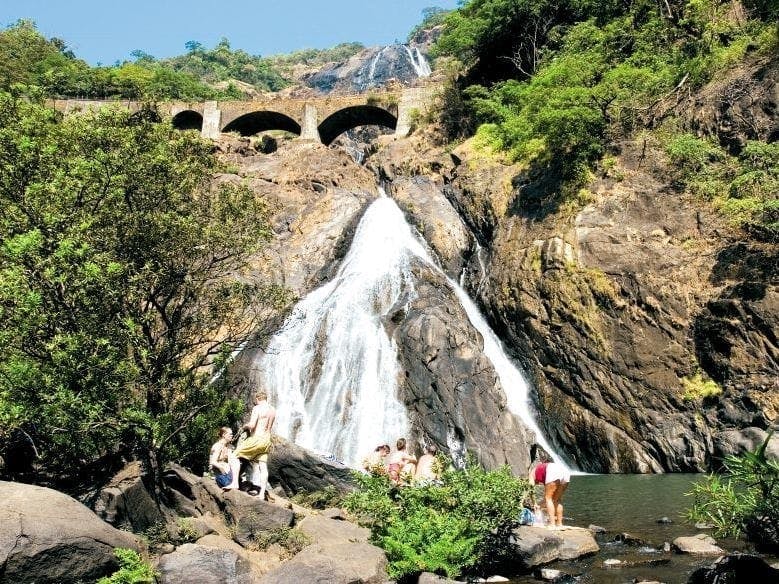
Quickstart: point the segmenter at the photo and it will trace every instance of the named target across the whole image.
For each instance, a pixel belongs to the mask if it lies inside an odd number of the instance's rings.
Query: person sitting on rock
[[[419,459],[414,477],[414,482],[423,485],[428,485],[440,483],[442,471],[440,462],[437,458],[438,450],[436,444],[430,444],[425,448],[425,453]]]
[[[387,462],[387,466],[389,478],[394,484],[399,485],[404,482],[404,478],[409,476],[413,477],[415,473],[416,457],[410,454],[406,450],[406,442],[405,438],[399,438],[396,443],[397,450],[389,455]]]
[[[363,468],[369,473],[374,474],[386,474],[387,470],[386,465],[387,458],[391,451],[389,444],[383,444],[378,446],[377,446],[373,452],[363,459],[362,464]]]
[[[540,484],[544,485],[544,498],[549,527],[556,528],[562,527],[563,519],[563,506],[560,500],[570,481],[570,472],[562,464],[554,462],[546,455],[542,453],[539,457],[539,461],[530,467],[529,478],[531,485]]]
[[[233,455],[230,445],[233,438],[233,432],[231,428],[227,427],[220,427],[217,442],[211,447],[209,459],[209,464],[215,475],[215,481],[220,487],[224,487],[228,485],[232,482],[231,466],[230,461]]]

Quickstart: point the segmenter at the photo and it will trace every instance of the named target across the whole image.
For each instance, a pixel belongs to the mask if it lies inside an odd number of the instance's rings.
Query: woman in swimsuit
[[[531,467],[528,477],[531,485],[538,484],[544,485],[544,497],[549,526],[555,528],[562,527],[563,519],[563,506],[560,500],[570,481],[570,473],[565,467],[542,456],[537,464]]]
[[[209,458],[209,464],[212,470],[215,474],[215,480],[220,487],[223,487],[230,483],[232,479],[230,463],[232,456],[232,451],[229,445],[232,441],[234,435],[230,427],[221,427],[219,431],[218,441],[212,446]]]
[[[409,474],[413,477],[417,458],[407,453],[406,448],[407,444],[405,438],[399,438],[396,444],[397,450],[389,455],[387,462],[388,466],[388,474],[391,481],[397,485],[401,483],[403,476]]]

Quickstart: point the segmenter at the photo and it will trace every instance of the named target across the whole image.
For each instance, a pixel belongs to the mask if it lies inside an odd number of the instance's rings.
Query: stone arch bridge
[[[223,132],[237,132],[246,136],[269,130],[285,130],[306,139],[318,141],[328,145],[343,132],[356,127],[366,125],[384,126],[395,130],[396,135],[407,135],[411,129],[416,113],[428,110],[436,92],[436,86],[424,86],[364,94],[328,96],[304,99],[275,96],[249,101],[163,102],[157,105],[159,113],[170,117],[174,126],[181,129],[199,129],[205,138],[215,139]],[[112,104],[137,110],[142,106],[142,102],[130,101],[68,100],[54,100],[54,108],[67,114]]]

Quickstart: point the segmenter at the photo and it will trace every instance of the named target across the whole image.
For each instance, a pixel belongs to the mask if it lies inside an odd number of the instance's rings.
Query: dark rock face
[[[131,534],[117,530],[100,519],[81,503],[59,492],[46,488],[23,484],[0,481],[0,581],[17,583],[64,584],[95,580],[118,569],[118,563],[114,554],[114,547],[141,549],[138,540]]]
[[[703,91],[680,104],[679,108],[693,112],[689,127],[699,134],[717,137],[722,145],[732,153],[738,154],[748,140],[761,140],[771,142],[779,139],[779,93],[776,89],[779,85],[779,62],[774,61],[757,61],[753,67],[738,68],[712,83]]]
[[[745,554],[732,554],[720,558],[710,566],[696,570],[688,580],[688,584],[733,584],[757,582],[779,582],[779,570],[772,568],[761,557]]]
[[[467,315],[444,278],[428,267],[418,266],[415,270],[417,295],[405,311],[393,316],[387,324],[398,346],[400,363],[404,370],[400,394],[407,406],[414,435],[419,442],[434,442],[444,452],[451,452],[455,457],[465,450],[474,454],[487,468],[494,468],[507,463],[519,473],[524,473],[529,463],[529,451],[533,440],[506,407],[505,397],[492,364],[483,354],[483,340],[468,320]]]
[[[118,473],[100,493],[94,508],[96,514],[109,523],[116,526],[128,524],[134,532],[141,532],[152,526],[166,520],[159,506],[149,493],[143,481],[144,477],[139,462],[133,462]]]
[[[391,80],[407,84],[417,79],[424,66],[422,62],[424,58],[421,50],[418,45],[406,45],[397,44],[366,49],[344,62],[332,64],[312,74],[303,77],[302,81],[308,86],[324,93],[339,91],[356,91],[361,92],[384,85]]]
[[[311,493],[322,490],[331,486],[342,492],[351,491],[354,487],[350,469],[342,464],[327,460],[307,450],[279,437],[274,437],[274,444],[268,465],[271,484],[280,486],[288,496],[303,492]]]

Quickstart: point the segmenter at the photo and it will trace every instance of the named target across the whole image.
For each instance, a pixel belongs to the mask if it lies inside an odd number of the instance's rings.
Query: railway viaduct
[[[417,112],[425,112],[431,105],[438,87],[432,85],[352,95],[332,95],[303,99],[271,95],[266,98],[248,101],[162,102],[157,105],[159,113],[169,118],[178,129],[198,129],[205,138],[216,139],[222,132],[236,132],[246,136],[269,130],[283,130],[296,134],[301,138],[329,144],[340,134],[355,127],[366,125],[377,125],[394,129],[397,135],[408,135]],[[142,102],[131,101],[69,100],[52,100],[55,109],[67,114],[112,104],[136,111],[142,107]]]

